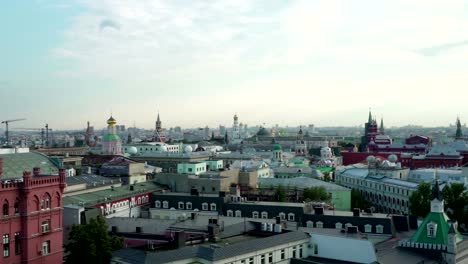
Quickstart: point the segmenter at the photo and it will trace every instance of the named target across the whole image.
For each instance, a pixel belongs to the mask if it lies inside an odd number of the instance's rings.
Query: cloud
[[[417,50],[415,52],[421,55],[426,57],[430,57],[437,56],[449,51],[462,47],[468,46],[468,40],[464,40],[466,41],[455,42],[432,46],[430,47]]]
[[[99,25],[99,28],[100,32],[107,28],[119,31],[120,29],[120,25],[117,23],[109,19],[103,19]]]

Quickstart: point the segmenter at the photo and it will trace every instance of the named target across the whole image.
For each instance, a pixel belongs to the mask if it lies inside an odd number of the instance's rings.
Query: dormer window
[[[434,222],[429,222],[431,223],[427,224],[427,236],[433,238],[437,237],[436,236],[437,230],[437,224]]]

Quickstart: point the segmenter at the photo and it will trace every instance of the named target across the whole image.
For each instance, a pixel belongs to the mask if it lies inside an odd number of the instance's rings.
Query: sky
[[[237,112],[240,121],[252,126],[262,124],[267,126],[280,125],[354,126],[364,124],[370,107],[377,118],[384,118],[386,126],[415,125],[432,126],[447,125],[460,116],[463,124],[468,118],[468,0],[354,0],[251,0],[166,0],[98,0],[31,0],[27,1],[1,1],[0,6],[0,119],[27,118],[23,122],[12,123],[11,127],[42,127],[46,122],[53,129],[77,129],[85,127],[88,120],[96,127],[102,127],[111,113],[122,125],[152,128],[159,110],[164,127],[195,127],[231,125],[233,115]]]

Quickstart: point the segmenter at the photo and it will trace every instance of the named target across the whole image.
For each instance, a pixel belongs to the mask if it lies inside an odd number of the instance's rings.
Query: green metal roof
[[[103,140],[109,141],[116,140],[120,140],[120,137],[118,135],[114,134],[106,134],[103,138]]]
[[[159,191],[165,188],[152,182],[146,182],[134,185],[134,189],[132,192],[129,185],[111,188],[110,186],[108,189],[93,192],[80,194],[69,196],[63,197],[63,205],[75,205],[92,206],[103,203],[130,197],[131,196],[143,193]]]
[[[2,179],[9,179],[22,178],[24,171],[33,171],[33,168],[38,167],[41,169],[41,174],[54,175],[58,175],[58,166],[53,163],[46,155],[36,152],[30,152],[26,153],[2,154],[0,157],[3,161],[3,170]]]
[[[276,144],[273,148],[273,150],[282,150],[282,147],[281,146],[277,144],[277,146]]]
[[[321,171],[324,172],[331,172],[335,170],[335,168],[331,167],[325,167],[320,166],[316,167],[316,169]]]
[[[411,241],[420,243],[439,244],[446,245],[448,244],[449,224],[448,225],[449,218],[445,213],[441,213],[431,212],[426,217],[419,227],[416,233],[411,237]],[[436,237],[430,237],[426,234],[428,234],[427,225],[431,222],[437,223],[436,233]],[[461,240],[462,238],[460,234],[457,234],[458,239],[456,240]]]

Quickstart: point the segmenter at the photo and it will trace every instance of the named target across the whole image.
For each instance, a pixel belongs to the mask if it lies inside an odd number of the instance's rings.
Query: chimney
[[[41,172],[41,169],[39,167],[35,167],[34,169],[33,167],[33,175],[35,176],[39,176]]]

